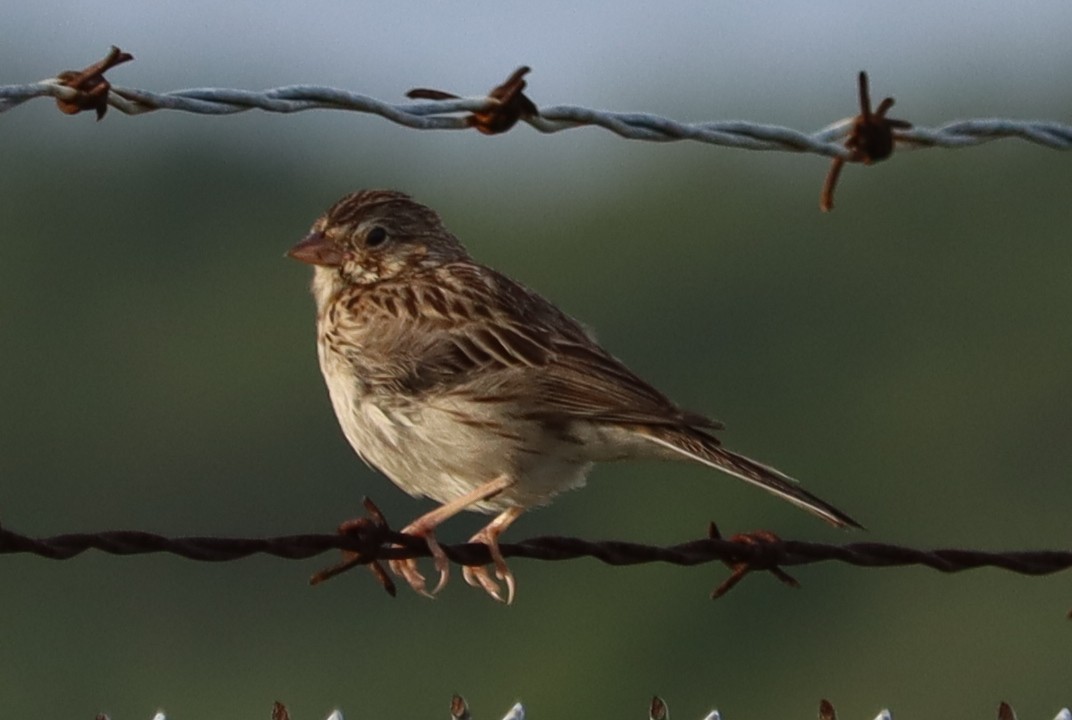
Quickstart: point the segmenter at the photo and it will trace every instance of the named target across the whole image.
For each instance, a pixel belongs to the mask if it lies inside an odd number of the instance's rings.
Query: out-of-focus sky
[[[182,3],[94,2],[18,3],[8,9],[4,47],[5,72],[15,78],[49,75],[58,61],[73,64],[94,56],[113,43],[140,58],[115,79],[134,86],[195,86],[207,83],[251,87],[307,82],[359,89],[377,96],[396,96],[413,84],[452,87],[474,94],[519,64],[533,65],[534,95],[547,101],[618,107],[682,107],[709,115],[756,118],[801,116],[814,123],[827,122],[831,101],[843,98],[855,71],[868,68],[880,88],[946,89],[942,103],[927,107],[953,116],[1022,109],[1025,115],[1050,110],[1049,95],[1063,84],[1072,55],[1067,39],[1072,9],[1067,3],[921,2],[851,5],[841,2],[707,3],[473,3],[462,6],[442,3],[260,2]],[[921,121],[944,119],[939,113]]]
[[[436,207],[476,256],[539,290],[594,327],[606,346],[677,401],[727,422],[726,444],[783,468],[869,526],[868,534],[837,534],[791,507],[698,467],[638,463],[597,468],[588,487],[520,520],[507,539],[554,533],[667,544],[697,538],[713,518],[728,532],[767,527],[787,537],[996,548],[1067,547],[1072,465],[1072,245],[1068,241],[1069,156],[1011,140],[970,150],[903,153],[874,168],[846,168],[834,214],[820,215],[816,200],[827,163],[821,158],[627,141],[593,128],[543,136],[524,126],[492,139],[473,132],[415,132],[373,117],[331,112],[210,118],[172,113],[66,117],[41,98],[0,118],[0,524],[32,534],[128,528],[176,534],[261,535],[322,531],[355,514],[368,493],[398,526],[427,509],[360,464],[339,433],[316,368],[308,269],[281,256],[328,204],[357,187],[395,186]],[[724,575],[722,568],[610,568],[594,562],[514,562],[519,601],[504,609],[456,579],[434,603],[405,592],[391,601],[361,572],[310,591],[303,580],[324,563],[259,560],[216,566],[164,558],[86,556],[69,562],[0,558],[0,707],[5,717],[148,717],[160,705],[175,717],[264,717],[276,698],[307,719],[340,705],[349,716],[424,717],[446,712],[451,692],[463,692],[482,718],[523,699],[534,717],[641,717],[652,692],[666,696],[677,717],[699,717],[716,704],[730,717],[806,716],[827,696],[845,717],[872,717],[885,704],[904,717],[984,716],[1005,698],[1027,719],[1072,704],[1067,631],[1070,579],[820,566],[800,569],[798,592],[756,576],[713,606],[705,595]],[[0,32],[0,84],[27,82],[95,61],[114,43],[137,58],[108,74],[115,85],[155,89],[325,84],[396,101],[415,85],[479,95],[523,63],[532,66],[528,93],[537,103],[652,111],[687,120],[747,119],[811,130],[856,112],[855,73],[869,70],[874,98],[896,96],[894,115],[925,125],[982,116],[1068,120],[1072,115],[1072,4],[1050,3],[305,3],[111,2],[13,3]],[[443,527],[444,541],[464,540],[479,520],[468,516]]]
[[[850,5],[842,2],[707,3],[471,3],[467,4],[314,2],[306,3],[236,1],[226,4],[196,1],[184,3],[90,2],[23,3],[8,8],[5,53],[7,70],[51,72],[53,55],[40,52],[48,46],[79,60],[114,42],[144,57],[143,62],[126,71],[132,82],[166,79],[181,84],[202,85],[207,74],[238,84],[311,82],[361,88],[380,95],[417,81],[479,88],[489,76],[524,62],[541,72],[541,86],[559,97],[623,104],[652,99],[677,103],[688,97],[684,87],[694,88],[698,99],[730,93],[761,99],[784,111],[780,96],[801,87],[816,93],[829,86],[814,81],[865,67],[891,83],[929,75],[934,82],[956,82],[1018,95],[1017,88],[1052,87],[1067,67],[1070,50],[1066,41],[1072,10],[1067,3],[943,2]]]

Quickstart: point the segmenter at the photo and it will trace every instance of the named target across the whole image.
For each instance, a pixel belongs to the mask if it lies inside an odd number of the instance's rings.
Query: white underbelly
[[[347,439],[361,457],[409,494],[447,502],[506,474],[516,484],[496,496],[472,507],[483,512],[497,512],[510,507],[532,507],[546,504],[559,492],[582,486],[591,464],[590,448],[552,433],[536,422],[511,420],[506,424],[488,416],[486,405],[467,406],[440,398],[418,403],[376,403],[369,397],[358,399],[341,394],[331,398]]]

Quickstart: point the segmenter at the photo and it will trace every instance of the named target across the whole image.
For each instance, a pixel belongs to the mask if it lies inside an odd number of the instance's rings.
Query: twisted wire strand
[[[321,109],[342,110],[378,115],[399,125],[422,130],[459,130],[471,127],[464,114],[494,109],[499,102],[490,96],[408,102],[397,105],[337,88],[312,85],[293,85],[258,91],[218,88],[195,88],[162,93],[112,86],[107,97],[108,105],[130,116],[162,109],[209,115],[227,115],[258,109],[268,112],[289,113]],[[682,123],[662,116],[637,112],[613,112],[568,105],[540,107],[538,115],[520,118],[536,130],[548,134],[586,126],[601,127],[625,138],[652,142],[689,141],[750,150],[780,151],[815,154],[826,157],[850,159],[850,151],[840,143],[852,130],[852,119],[841,120],[811,134],[780,126],[741,121]],[[952,122],[933,128],[916,127],[895,132],[895,139],[904,149],[937,147],[962,148],[1006,138],[1015,138],[1056,150],[1072,150],[1072,125],[1058,122],[986,118]],[[80,93],[54,77],[36,83],[0,86],[0,112],[8,111],[36,97],[74,100]]]
[[[1025,575],[1048,575],[1072,568],[1072,551],[1049,550],[1000,552],[959,549],[920,549],[883,543],[863,542],[840,545],[784,540],[754,544],[732,539],[707,538],[665,547],[618,541],[591,541],[570,537],[546,536],[500,545],[503,556],[559,562],[588,556],[614,566],[660,562],[684,567],[713,562],[746,563],[756,569],[834,561],[861,567],[889,567],[924,566],[948,574],[987,566]],[[67,534],[35,539],[0,527],[0,554],[29,554],[56,560],[70,559],[91,549],[114,555],[167,553],[203,562],[226,562],[261,554],[287,559],[307,559],[335,549],[360,552],[369,561],[430,556],[427,545],[422,540],[388,530],[372,537],[328,534],[309,534],[262,538],[196,537],[170,537],[139,531],[119,531]],[[442,546],[451,561],[464,565],[483,565],[491,561],[486,546],[477,542]]]

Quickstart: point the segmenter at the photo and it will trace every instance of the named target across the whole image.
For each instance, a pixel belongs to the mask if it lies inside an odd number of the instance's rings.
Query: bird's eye
[[[381,226],[374,226],[368,233],[365,240],[367,247],[375,247],[384,243],[387,238],[387,231]]]

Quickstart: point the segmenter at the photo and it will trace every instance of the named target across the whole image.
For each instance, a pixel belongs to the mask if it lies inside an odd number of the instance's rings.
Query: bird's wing
[[[435,268],[429,282],[409,282],[382,288],[380,293],[389,292],[364,311],[388,312],[409,322],[389,324],[406,329],[390,342],[392,357],[405,368],[398,387],[414,394],[449,391],[484,397],[521,395],[521,404],[530,409],[529,415],[552,419],[585,418],[596,422],[671,425],[716,429],[722,425],[700,414],[684,411],[599,346],[580,324],[532,291],[490,269],[468,263],[455,263]],[[371,326],[376,319],[366,317]]]

